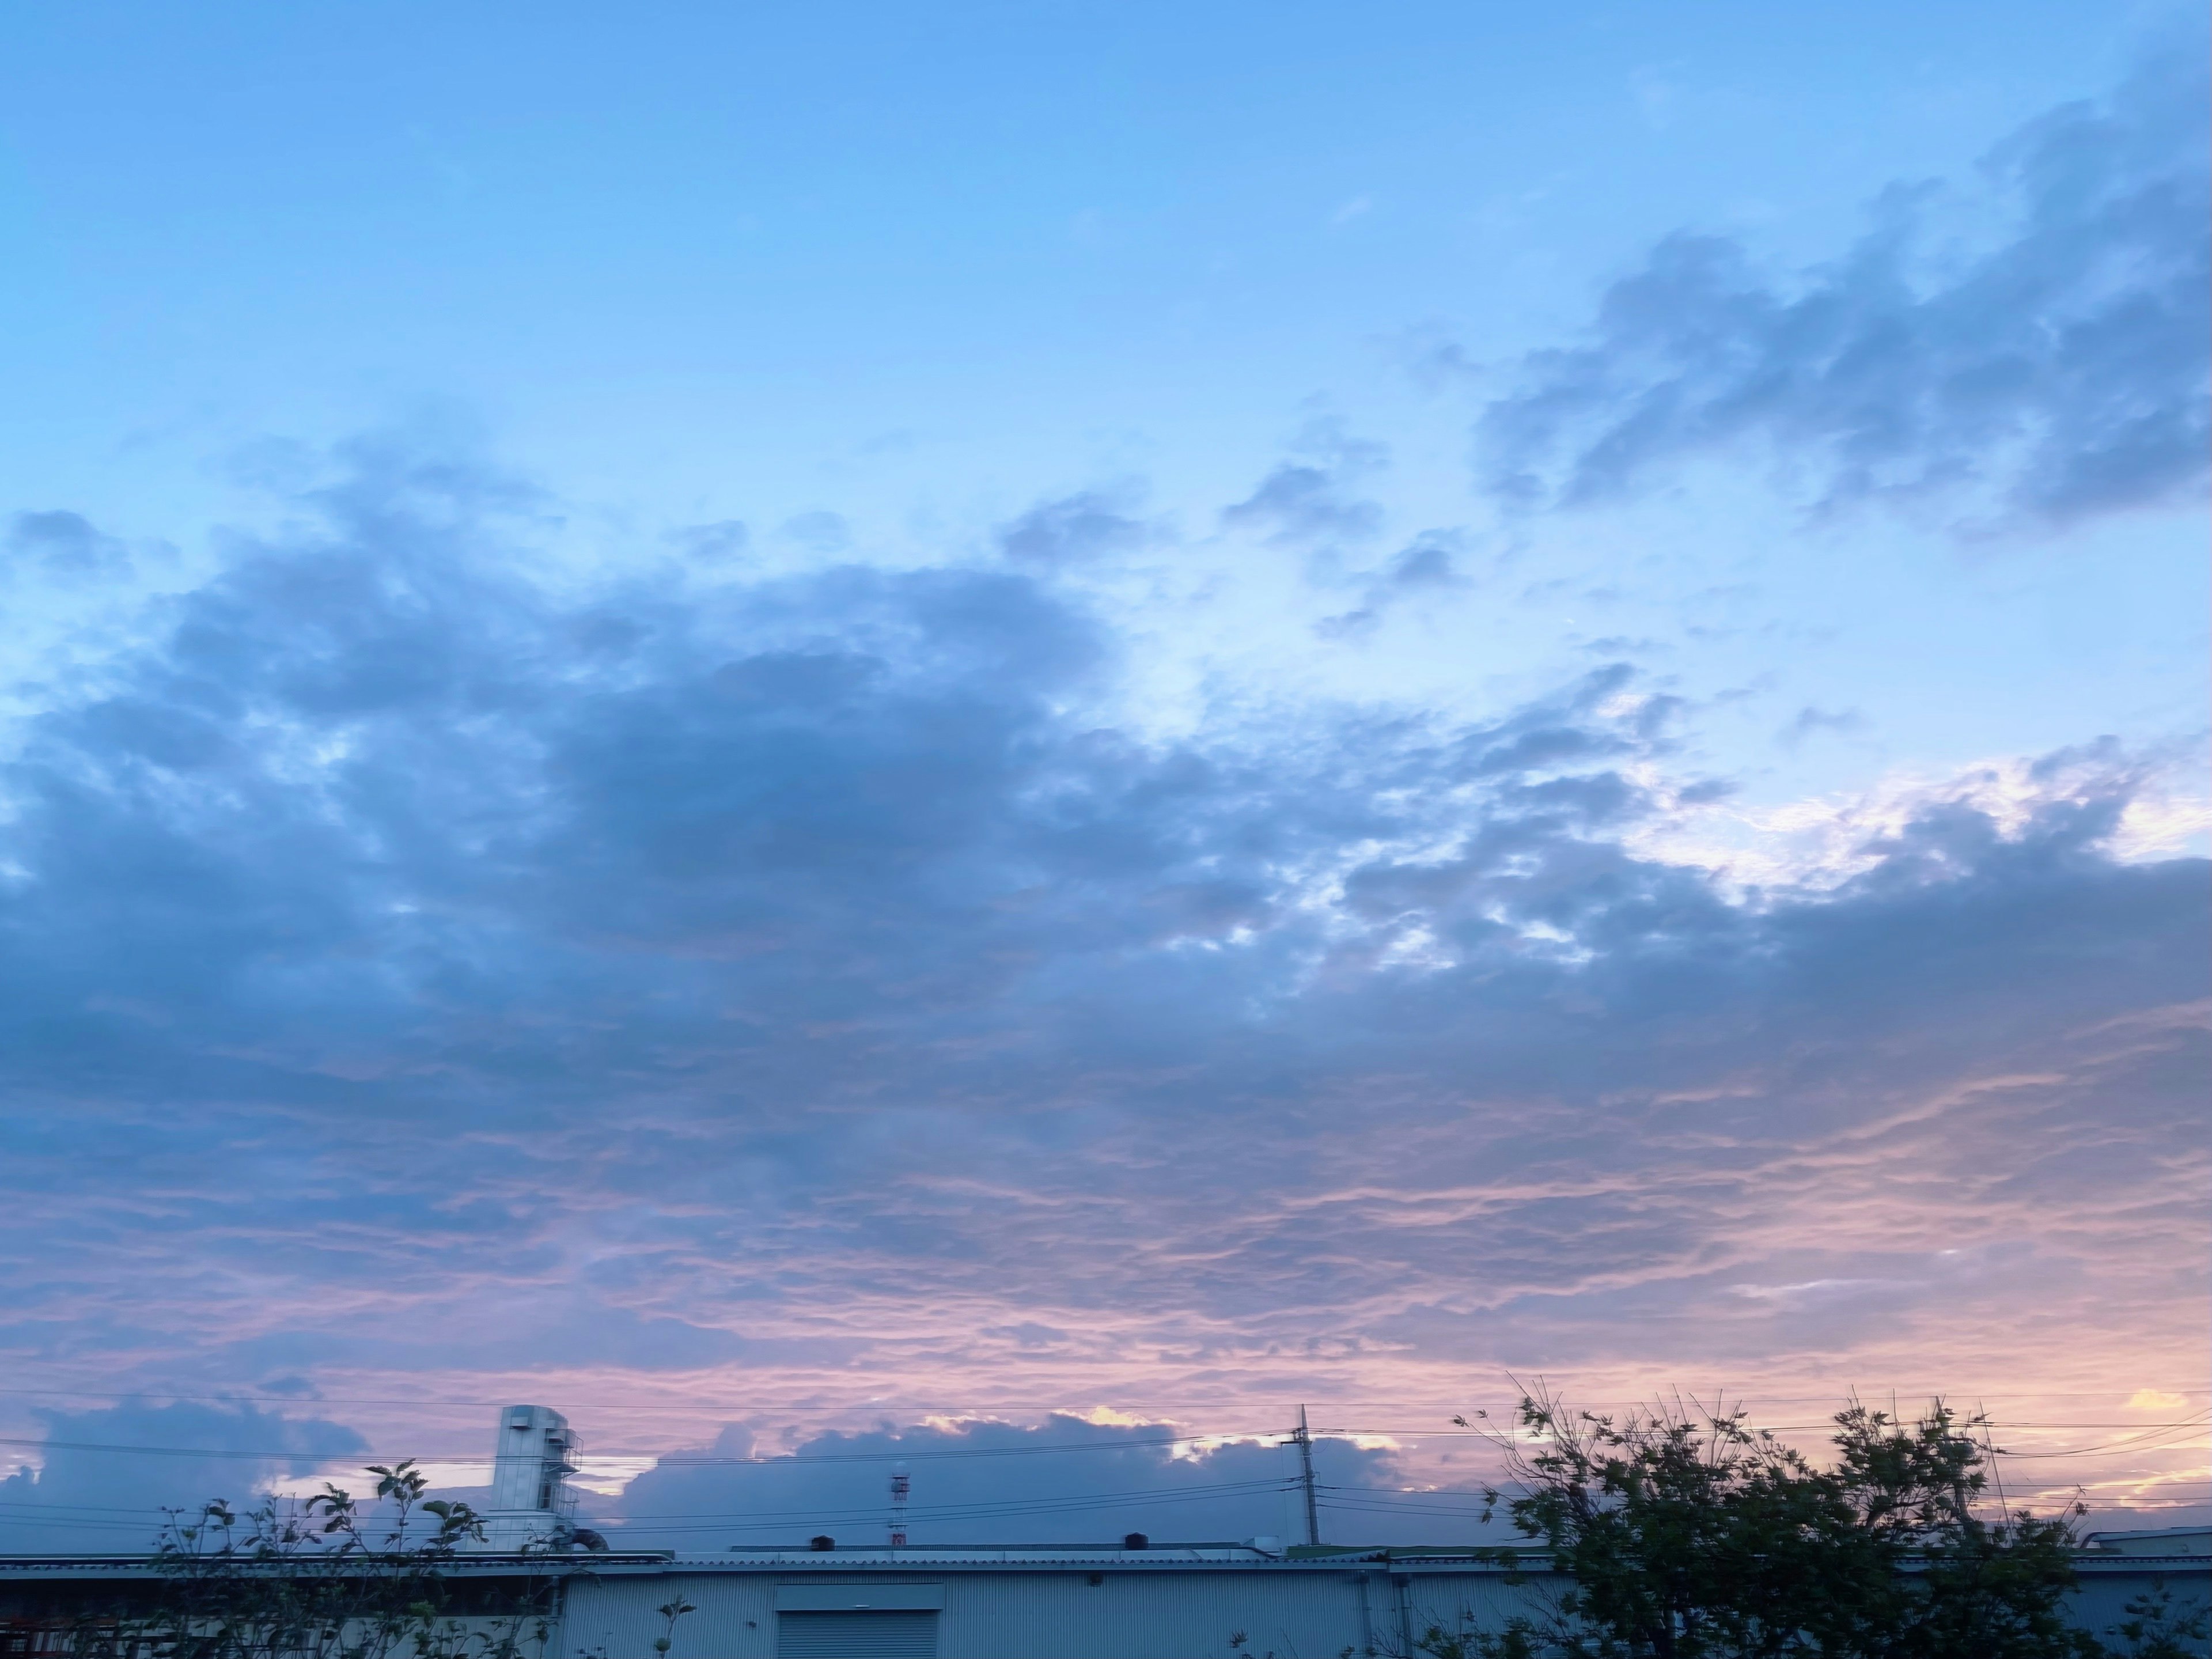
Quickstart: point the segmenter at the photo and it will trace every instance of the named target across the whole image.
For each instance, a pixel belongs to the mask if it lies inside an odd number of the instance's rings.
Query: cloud
[[[1519,386],[1489,404],[1478,428],[1484,478],[1493,493],[1522,507],[1588,505],[1619,496],[1703,455],[1765,454],[1824,511],[1875,503],[1967,502],[1970,514],[2045,528],[2198,495],[2212,431],[2212,318],[2208,318],[2208,196],[2203,54],[2192,45],[2151,59],[2106,101],[2063,105],[2027,125],[1990,154],[1985,182],[2011,215],[2003,239],[1975,254],[1954,255],[1942,241],[1953,198],[1931,185],[1894,185],[1875,204],[1873,228],[1842,258],[1790,281],[1765,276],[1736,240],[1686,230],[1668,238],[1606,294],[1584,343],[1532,353],[1519,364]]]
[[[102,534],[82,514],[64,510],[15,513],[9,520],[3,544],[13,562],[35,565],[49,575],[67,579],[83,579],[115,573],[127,565],[127,556],[118,541]]]
[[[1825,732],[1846,735],[1863,729],[1866,719],[1857,709],[1827,710],[1808,704],[1802,707],[1778,733],[1778,740],[1788,747],[1797,747],[1808,738]]]
[[[191,1510],[214,1498],[246,1499],[272,1480],[320,1469],[331,1457],[365,1449],[365,1443],[350,1429],[323,1419],[288,1418],[243,1404],[226,1407],[179,1401],[164,1405],[133,1401],[86,1412],[40,1411],[45,1431],[36,1465],[27,1464],[0,1481],[0,1552],[126,1553],[150,1549],[167,1508]]]
[[[889,1528],[888,1475],[898,1466],[910,1472],[908,1532],[916,1546],[987,1542],[1116,1543],[1132,1531],[1160,1541],[1238,1541],[1260,1535],[1304,1541],[1296,1453],[1280,1434],[1220,1443],[1182,1442],[1170,1423],[1105,1424],[1055,1413],[1030,1426],[987,1419],[809,1436],[783,1452],[760,1447],[751,1429],[732,1425],[703,1451],[672,1456],[636,1478],[601,1513],[604,1531],[619,1546],[710,1552],[734,1545],[796,1544],[823,1533],[849,1544],[882,1543]],[[1418,1498],[1398,1490],[1410,1485],[1391,1452],[1325,1437],[1316,1443],[1316,1474],[1330,1499],[1326,1513],[1341,1536],[1366,1536],[1380,1524],[1396,1536],[1469,1538],[1479,1533],[1480,1499],[1462,1493]]]
[[[1047,567],[1083,562],[1141,547],[1148,538],[1145,526],[1125,514],[1126,501],[1115,494],[1085,491],[1041,503],[1000,528],[996,539],[1000,550],[1011,560]]]
[[[529,575],[530,495],[447,457],[385,447],[310,498],[52,695],[0,778],[0,1248],[19,1266],[0,1337],[11,1373],[209,1389],[262,1377],[374,1401],[439,1376],[474,1398],[514,1386],[573,1405],[595,1450],[665,1448],[624,1406],[744,1395],[752,1425],[811,1424],[883,1395],[890,1421],[1105,1403],[1221,1432],[1279,1424],[1283,1401],[1428,1400],[1411,1421],[1363,1407],[1343,1431],[1425,1429],[1519,1368],[1638,1395],[1656,1377],[1806,1394],[1808,1377],[1966,1389],[2179,1387],[2202,1354],[2205,864],[2139,827],[2174,769],[2158,756],[2097,744],[1765,826],[1686,761],[1690,710],[1623,663],[1468,720],[1358,703],[1227,709],[1184,739],[1148,740],[1115,723],[1122,642],[1107,622],[1021,565],[692,578],[687,563],[559,588]],[[1701,838],[1724,824],[1769,862],[1732,865]],[[382,1446],[410,1425],[364,1416]]]
[[[671,538],[689,556],[704,562],[731,559],[743,554],[750,544],[748,526],[741,520],[728,520],[688,526],[672,533]]]
[[[1391,558],[1370,580],[1360,605],[1354,610],[1322,619],[1316,629],[1325,637],[1355,636],[1370,630],[1390,609],[1404,602],[1465,588],[1471,584],[1464,570],[1467,539],[1463,532],[1447,528],[1424,532]]]
[[[2212,804],[2174,768],[2182,755],[2134,754],[2110,738],[2027,759],[2010,757],[1974,763],[1940,775],[1902,769],[1863,791],[1804,799],[1760,809],[1745,805],[1723,779],[1671,790],[1667,811],[1631,828],[1627,841],[1647,856],[1698,865],[1732,884],[1778,886],[1803,891],[1831,890],[1877,868],[1911,824],[1941,820],[1987,822],[2002,837],[2024,835],[2038,818],[2094,801],[2109,817],[2103,844],[2121,860],[2144,862],[2183,853],[2212,830]]]
[[[1273,544],[1295,545],[1366,539],[1379,530],[1383,514],[1378,503],[1352,493],[1358,483],[1382,465],[1386,455],[1381,446],[1347,437],[1334,422],[1319,420],[1310,423],[1294,447],[1294,458],[1273,467],[1250,496],[1223,510],[1222,520],[1228,527],[1255,531]]]
[[[1338,538],[1358,540],[1374,533],[1382,520],[1376,503],[1344,496],[1338,479],[1327,468],[1306,464],[1285,463],[1271,471],[1251,495],[1224,510],[1224,522],[1232,526],[1262,530],[1272,541],[1290,542]]]

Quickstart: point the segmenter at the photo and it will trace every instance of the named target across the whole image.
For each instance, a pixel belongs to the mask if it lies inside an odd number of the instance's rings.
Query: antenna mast
[[[894,1548],[904,1547],[908,1544],[907,1506],[910,1492],[910,1477],[906,1466],[902,1463],[895,1465],[890,1478],[890,1506],[889,1525],[889,1545]]]

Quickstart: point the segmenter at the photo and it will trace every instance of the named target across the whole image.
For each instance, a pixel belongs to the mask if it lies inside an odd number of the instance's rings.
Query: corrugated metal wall
[[[1021,1659],[1021,1656],[1127,1654],[1135,1659],[1231,1653],[1231,1637],[1241,1633],[1252,1654],[1333,1655],[1361,1644],[1356,1598],[1337,1574],[1248,1573],[1229,1574],[1109,1574],[1095,1587],[1080,1573],[1036,1575],[1030,1583],[984,1580],[949,1583],[939,1654],[972,1656],[974,1659]]]
[[[778,1649],[778,1584],[884,1586],[901,1582],[943,1587],[943,1612],[936,1616],[938,1659],[1334,1659],[1343,1651],[1403,1653],[1432,1625],[1450,1632],[1499,1628],[1512,1613],[1539,1614],[1559,1581],[1534,1577],[1516,1586],[1497,1573],[1372,1565],[1106,1571],[1070,1570],[994,1571],[975,1568],[875,1573],[717,1571],[615,1574],[571,1581],[552,1659],[656,1659],[652,1644],[664,1628],[657,1607],[679,1596],[697,1608],[680,1621],[669,1659],[775,1659]],[[2187,1601],[2212,1594],[2212,1571],[2203,1561],[2084,1563],[2074,1618],[2099,1635],[2121,1617],[2126,1601],[2164,1579]]]
[[[670,1659],[774,1659],[775,1637],[775,1576],[745,1574],[657,1574],[577,1579],[570,1583],[552,1659],[587,1659],[602,1653],[608,1659],[656,1659],[652,1644],[663,1632],[663,1621],[656,1608],[679,1597],[697,1608],[679,1620]]]
[[[1102,1573],[1095,1586],[1088,1571],[955,1572],[912,1580],[944,1584],[945,1605],[938,1624],[939,1659],[1188,1659],[1233,1654],[1232,1638],[1242,1636],[1244,1654],[1300,1659],[1404,1646],[1406,1631],[1417,1637],[1432,1623],[1451,1629],[1470,1617],[1493,1629],[1508,1613],[1527,1606],[1531,1589],[1514,1589],[1492,1575],[1419,1574],[1400,1585],[1381,1569]],[[670,1659],[772,1659],[777,1650],[775,1572],[692,1574],[580,1580],[571,1584],[556,1659],[654,1659],[651,1644],[662,1628],[656,1607],[679,1595],[698,1609],[680,1621]],[[880,1576],[809,1575],[804,1583],[884,1583]]]

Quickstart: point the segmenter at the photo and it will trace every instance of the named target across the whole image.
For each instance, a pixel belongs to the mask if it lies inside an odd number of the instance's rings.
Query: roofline
[[[1395,1575],[1549,1576],[1557,1571],[1549,1557],[1528,1552],[1511,1563],[1472,1549],[1340,1547],[1316,1554],[1267,1555],[1242,1546],[1168,1546],[1138,1551],[1027,1545],[829,1551],[750,1549],[744,1553],[692,1556],[639,1552],[559,1555],[474,1555],[441,1565],[440,1573],[460,1578],[793,1575],[842,1574],[1046,1573],[1079,1571],[1183,1575],[1221,1571],[1308,1574],[1378,1571]],[[163,1575],[151,1557],[0,1556],[0,1582],[31,1579],[156,1579]],[[2212,1553],[2149,1556],[2081,1552],[2072,1561],[2076,1572],[2091,1578],[2148,1573],[2212,1574]],[[1921,1571],[1923,1564],[1907,1559],[1905,1571]]]
[[[2100,1529],[2082,1534],[2084,1544],[2094,1547],[2102,1540],[2156,1540],[2170,1538],[2212,1536],[2212,1522],[2202,1524],[2160,1528],[2127,1528]]]
[[[1265,1553],[1241,1545],[1156,1546],[1145,1550],[1030,1545],[836,1549],[752,1547],[736,1554],[688,1555],[643,1552],[511,1555],[477,1553],[438,1565],[439,1576],[454,1578],[619,1577],[879,1574],[1064,1571],[1171,1572],[1232,1571],[1330,1572],[1389,1566],[1402,1571],[1429,1566],[1504,1573],[1516,1570],[1511,1565],[1479,1559],[1473,1550],[1343,1548],[1295,1556]],[[0,1581],[46,1578],[157,1580],[166,1575],[153,1557],[0,1556]],[[1524,1557],[1518,1570],[1544,1571],[1549,1563]],[[256,1569],[276,1576],[283,1570],[271,1565]]]

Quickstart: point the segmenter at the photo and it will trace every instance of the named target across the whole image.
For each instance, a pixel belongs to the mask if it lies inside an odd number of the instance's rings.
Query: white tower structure
[[[574,1499],[562,1483],[576,1468],[572,1460],[578,1444],[563,1415],[548,1407],[522,1405],[501,1408],[497,1431],[489,1501],[484,1511],[485,1547],[509,1552],[566,1542]]]

